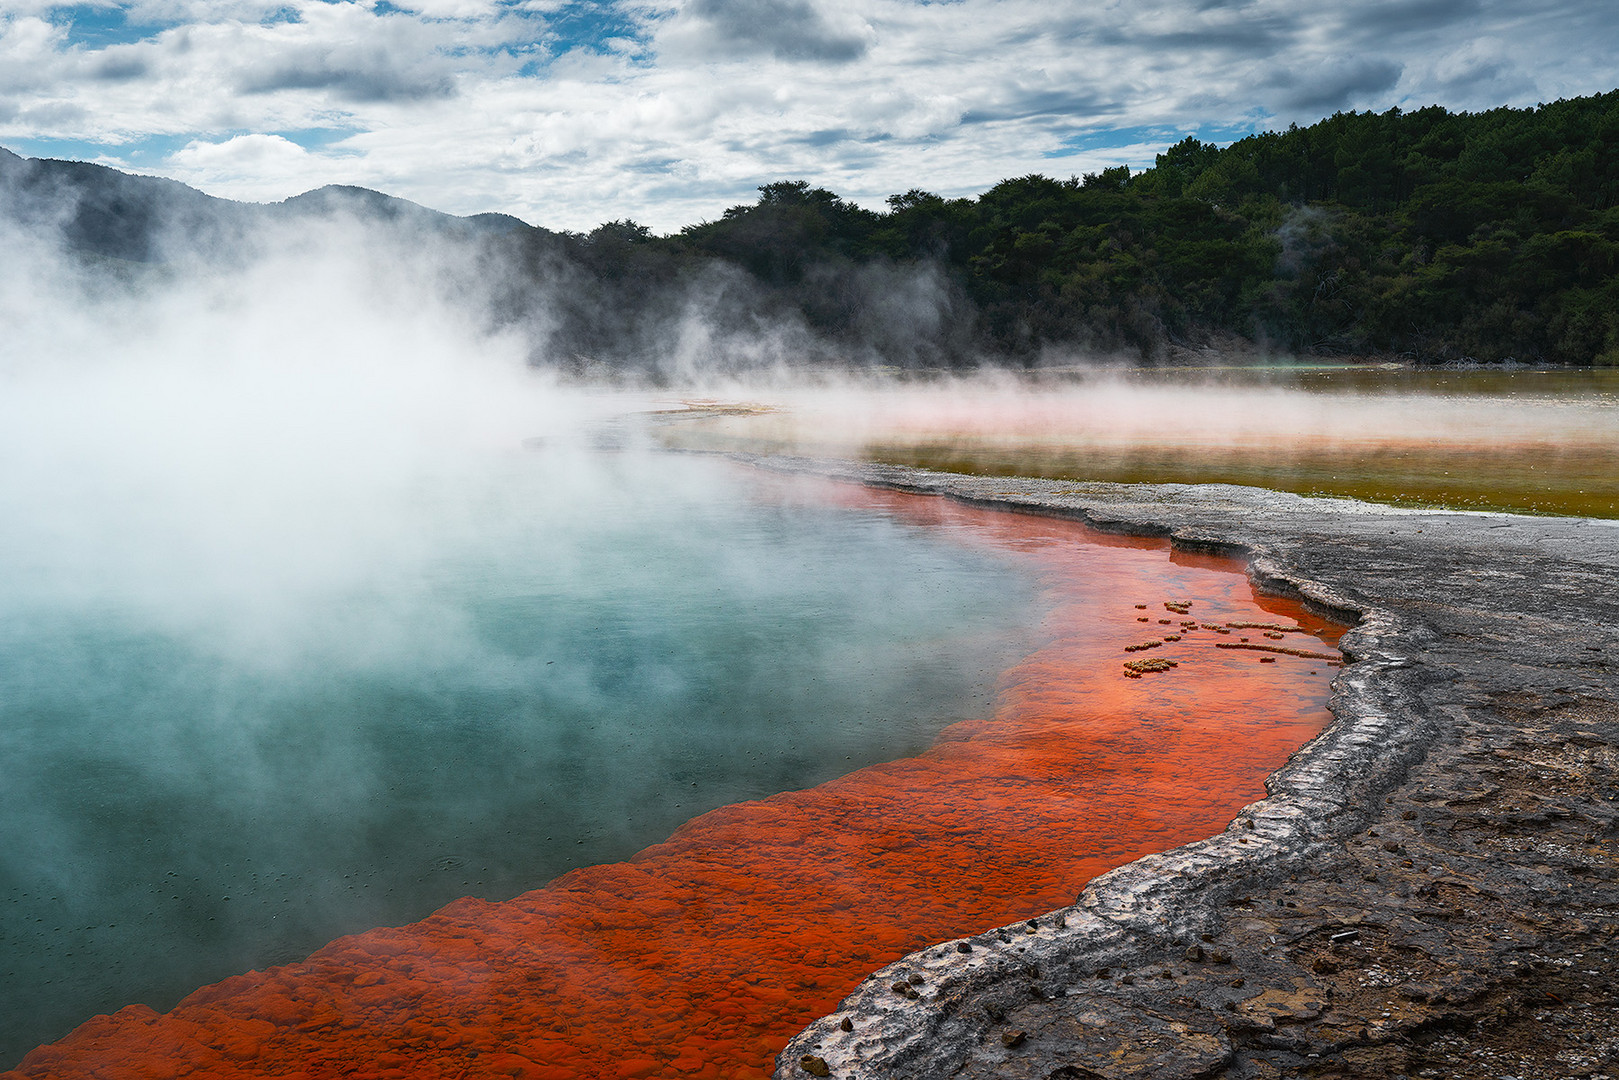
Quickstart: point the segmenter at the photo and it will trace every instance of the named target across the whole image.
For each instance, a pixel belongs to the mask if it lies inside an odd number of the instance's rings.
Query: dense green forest
[[[914,356],[925,362],[955,362],[977,351],[1031,358],[1050,345],[1125,348],[1154,359],[1171,343],[1195,343],[1214,332],[1235,333],[1275,349],[1298,352],[1402,354],[1422,362],[1458,360],[1617,364],[1619,350],[1619,91],[1531,108],[1455,114],[1442,109],[1337,114],[1311,126],[1251,136],[1223,149],[1188,138],[1158,156],[1155,167],[1133,174],[1124,166],[1066,181],[1034,175],[1004,181],[976,199],[945,199],[918,189],[889,198],[887,213],[869,211],[801,181],[766,185],[757,202],[662,238],[631,222],[611,222],[586,235],[535,234],[529,245],[564,249],[604,285],[630,278],[642,287],[673,279],[705,257],[741,267],[766,296],[765,309],[793,310],[821,334],[869,342],[874,313],[873,273],[928,266],[945,298],[911,332]]]
[[[677,353],[700,365],[790,362],[933,367],[1058,359],[1074,348],[1131,352],[1151,361],[1236,335],[1278,353],[1395,354],[1426,363],[1465,361],[1619,365],[1619,91],[1528,108],[1457,114],[1440,109],[1337,114],[1308,127],[1251,136],[1223,149],[1188,137],[1137,174],[1123,166],[1064,180],[1034,175],[1005,180],[975,199],[946,199],[919,189],[890,197],[885,212],[870,211],[802,181],[764,185],[756,202],[663,237],[632,221],[613,221],[586,233],[549,231],[500,214],[455,218],[364,188],[327,187],[271,205],[231,203],[171,182],[82,163],[21,158],[0,149],[0,219],[54,232],[72,252],[138,281],[160,266],[244,258],[266,226],[327,230],[337,216],[360,220],[418,252],[474,249],[475,279],[456,282],[457,294],[483,306],[489,322],[527,334],[535,362],[666,373]]]

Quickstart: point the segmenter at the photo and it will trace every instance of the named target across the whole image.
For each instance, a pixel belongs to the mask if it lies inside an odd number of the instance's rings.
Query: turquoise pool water
[[[0,498],[0,762],[0,1068],[93,1015],[139,1001],[163,1010],[192,989],[235,972],[293,960],[345,932],[415,920],[457,896],[510,897],[579,865],[625,858],[707,808],[803,786],[924,748],[945,723],[986,710],[996,677],[1038,623],[1033,583],[989,553],[808,487],[687,455],[547,449],[464,454],[377,494],[314,470],[256,496],[252,474],[203,484],[101,485],[46,495],[13,481]]]

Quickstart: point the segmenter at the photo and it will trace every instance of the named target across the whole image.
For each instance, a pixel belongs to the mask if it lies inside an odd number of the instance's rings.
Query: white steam
[[[6,237],[7,249],[25,254],[0,270],[0,490],[0,562],[8,568],[7,608],[73,601],[177,632],[213,632],[218,644],[261,653],[306,635],[311,612],[378,583],[421,573],[446,530],[467,530],[487,508],[490,460],[525,459],[524,439],[545,438],[557,456],[590,424],[627,404],[562,389],[526,364],[523,342],[481,332],[467,306],[444,294],[445,268],[433,253],[337,225],[320,238],[269,237],[262,255],[229,272],[155,274],[134,288],[98,286],[40,243]],[[589,484],[587,469],[548,469],[557,504]]]

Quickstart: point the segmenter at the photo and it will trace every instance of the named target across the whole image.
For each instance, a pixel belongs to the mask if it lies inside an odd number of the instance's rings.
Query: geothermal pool
[[[507,460],[477,514],[414,558],[413,588],[353,587],[236,643],[145,625],[134,602],[33,612],[9,638],[8,740],[6,950],[16,1054],[98,1011],[142,1002],[28,1056],[26,1076],[164,1075],[181,1062],[201,1075],[624,1077],[759,1077],[795,1029],[829,1009],[870,970],[928,942],[975,932],[1071,902],[1087,878],[1140,855],[1218,831],[1284,759],[1323,726],[1337,630],[1288,602],[1256,596],[1236,563],[1093,534],[1069,523],[959,508],[937,500],[770,479],[712,462],[662,455],[608,455],[594,468],[591,514],[559,522],[544,454]],[[248,968],[158,1016],[190,988]]]
[[[405,259],[382,265],[342,244],[326,258],[285,251],[228,274],[107,293],[44,270],[0,296],[8,327],[0,351],[0,759],[0,1069],[27,1055],[29,1076],[265,1075],[758,1076],[795,1027],[828,1009],[869,970],[917,945],[1065,904],[1096,871],[1220,828],[1289,752],[1325,724],[1332,632],[1286,604],[1256,598],[1236,566],[1093,537],[1064,524],[953,510],[942,504],[768,480],[720,463],[647,451],[623,415],[655,405],[570,386],[528,368],[522,343],[474,325]],[[993,379],[956,398],[968,416],[997,401]],[[884,415],[896,399],[870,395],[843,415]],[[1149,417],[1154,438],[1182,420]],[[1135,399],[1114,410],[1141,425]]]
[[[134,524],[112,551],[66,551],[29,534],[26,519],[0,523],[13,576],[0,601],[0,1068],[96,1013],[139,1001],[165,1010],[197,986],[243,971],[294,961],[344,933],[413,921],[459,896],[505,899],[580,866],[627,858],[706,809],[800,787],[924,749],[941,727],[989,708],[998,671],[1025,651],[1040,609],[1034,576],[1002,553],[966,546],[871,506],[841,504],[716,463],[644,454],[567,455],[518,451],[422,485],[404,549],[370,536],[359,560],[325,568],[325,581],[198,582],[212,573],[272,576],[288,568],[273,554],[215,542],[176,565]],[[588,478],[589,491],[572,491],[558,471]]]

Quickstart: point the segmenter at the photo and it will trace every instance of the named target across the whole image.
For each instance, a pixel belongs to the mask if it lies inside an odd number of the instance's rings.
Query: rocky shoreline
[[[777,1061],[776,1077],[1181,1080],[1206,1077],[1574,1077],[1619,1075],[1619,603],[1619,521],[1406,510],[1227,486],[1119,485],[961,476],[898,467],[750,457],[755,464],[1083,521],[1106,532],[1167,536],[1178,546],[1245,557],[1257,588],[1296,597],[1353,625],[1331,707],[1337,720],[1268,780],[1269,798],[1245,808],[1223,834],[1121,867],[1091,882],[1073,906],[913,954],[870,976],[838,1009],[793,1040]]]

